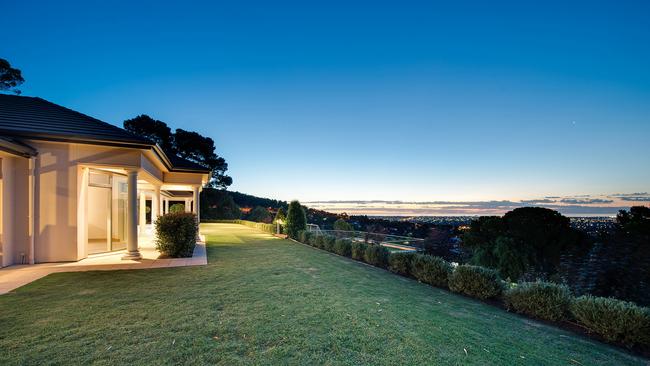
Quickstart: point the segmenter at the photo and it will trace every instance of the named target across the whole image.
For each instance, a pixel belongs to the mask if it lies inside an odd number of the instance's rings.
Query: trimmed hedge
[[[202,222],[207,223],[229,223],[240,224],[249,227],[257,229],[271,234],[276,234],[277,228],[275,224],[271,224],[255,222],[254,221],[235,219],[237,220],[202,220]]]
[[[515,287],[505,291],[503,298],[506,307],[519,313],[529,315],[537,318],[555,321],[568,320],[570,307],[573,298],[569,289],[567,286],[548,282],[536,281],[538,282],[526,282],[515,285]]]
[[[374,266],[382,268],[386,268],[388,262],[388,258],[390,253],[386,248],[380,245],[376,244],[371,244],[366,247],[364,254],[364,260],[365,262]]]
[[[650,344],[650,309],[638,306],[633,303],[611,298],[596,297],[588,295],[576,298],[571,305],[571,313],[580,324],[586,327],[589,331],[600,335],[608,341],[615,342],[620,342],[629,347],[637,345],[648,347]]]
[[[352,241],[348,239],[336,239],[335,242],[333,250],[335,253],[342,256],[351,257],[352,245]]]
[[[418,281],[432,285],[437,287],[448,288],[449,286],[448,282],[450,274],[452,273],[452,265],[441,258],[422,254],[417,254],[413,259],[411,266],[411,273]]]
[[[369,245],[363,242],[354,242],[352,243],[351,252],[351,257],[356,260],[362,261],[366,260],[364,259],[366,248]]]
[[[169,213],[159,217],[155,222],[156,237],[155,242],[156,249],[164,256],[177,258],[178,257],[192,257],[195,245],[197,240],[198,227],[197,216],[191,213],[180,212],[176,213]]]
[[[324,248],[325,236],[316,234],[312,237],[311,242],[314,247],[322,249]]]
[[[303,243],[305,244],[309,244],[312,234],[311,232],[304,230],[298,233],[298,240]]]
[[[416,253],[406,252],[399,252],[390,254],[388,261],[388,269],[392,272],[405,276],[409,276],[411,273],[411,265]]]
[[[336,238],[330,235],[325,235],[323,241],[323,245],[322,249],[323,249],[330,252],[334,252],[334,247],[336,239]]]
[[[483,267],[470,265],[460,265],[454,269],[449,277],[449,289],[453,291],[484,300],[497,297],[502,293],[504,287],[497,271]]]

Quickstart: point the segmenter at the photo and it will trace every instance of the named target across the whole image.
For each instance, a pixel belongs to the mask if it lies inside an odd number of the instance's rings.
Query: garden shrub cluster
[[[458,265],[449,277],[449,290],[470,296],[478,298],[482,300],[499,297],[503,291],[504,285],[497,271],[484,267],[469,265]]]
[[[386,268],[397,274],[414,278],[421,282],[483,300],[490,299],[502,300],[507,309],[536,318],[552,321],[574,320],[591,332],[599,335],[606,340],[632,347],[650,348],[650,309],[617,299],[588,296],[574,297],[566,286],[542,281],[511,284],[508,289],[496,270],[474,265],[459,265],[455,267],[444,259],[426,254],[420,254],[403,252],[391,253],[383,246],[347,239],[339,239],[302,230],[296,237],[303,243],[382,268]]]
[[[417,254],[413,259],[411,269],[411,273],[418,281],[442,288],[448,288],[448,278],[452,271],[452,265],[439,257],[430,256],[430,255]]]
[[[504,292],[503,300],[506,307],[519,313],[529,315],[537,318],[554,321],[566,320],[568,318],[572,299],[571,292],[567,286],[548,282],[539,281],[535,282],[525,282],[518,284]]]
[[[611,298],[596,297],[588,295],[576,298],[571,305],[571,312],[579,324],[583,325],[591,332],[598,334],[608,341],[613,342],[619,342],[629,347],[636,345],[650,347],[650,309],[638,306],[633,303]]]
[[[404,252],[402,253],[398,252],[390,255],[388,261],[388,268],[390,271],[403,276],[409,276],[411,273],[411,267],[413,259],[416,254],[409,252]]]
[[[155,223],[156,236],[155,243],[156,248],[163,256],[176,258],[179,257],[192,257],[195,245],[197,240],[198,226],[197,218],[195,214],[182,212],[176,213],[169,213],[158,217]]]

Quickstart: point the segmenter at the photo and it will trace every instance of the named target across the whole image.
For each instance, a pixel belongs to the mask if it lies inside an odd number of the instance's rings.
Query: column
[[[139,207],[140,205],[139,216],[139,222],[140,234],[144,234],[145,233],[146,223],[146,193],[143,191],[141,191],[140,196],[140,200]]]
[[[192,211],[190,209],[190,200],[186,198],[184,202],[185,202],[184,206],[185,210],[183,211],[188,212]]]
[[[200,221],[199,219],[200,213],[200,208],[199,204],[200,196],[200,188],[199,186],[195,186],[194,188],[193,186],[193,212],[197,217],[197,221],[201,222]]]
[[[169,199],[165,199],[164,212],[164,214],[168,214],[169,212]]]
[[[127,216],[127,254],[121,258],[124,259],[136,260],[142,258],[138,248],[138,240],[137,223],[138,219],[137,206],[137,170],[129,170],[127,180],[127,207],[128,211]]]
[[[160,215],[160,189],[159,185],[154,187],[154,192],[152,196],[152,216],[151,214],[152,220],[152,224],[154,224],[156,220]]]

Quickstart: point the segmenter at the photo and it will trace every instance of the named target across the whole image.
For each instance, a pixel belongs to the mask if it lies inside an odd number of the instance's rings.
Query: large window
[[[96,170],[90,170],[89,175],[88,200],[88,254],[92,254],[125,249],[126,245],[127,187],[126,177],[114,173]]]

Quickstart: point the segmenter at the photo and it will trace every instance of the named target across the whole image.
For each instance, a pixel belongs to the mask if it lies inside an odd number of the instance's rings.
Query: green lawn
[[[98,364],[387,364],[474,364],[643,365],[648,362],[619,350],[528,319],[343,258],[233,224],[203,224],[203,231],[208,234],[209,266],[147,270],[90,272],[54,274],[0,297],[0,364],[76,364],[94,362]]]

